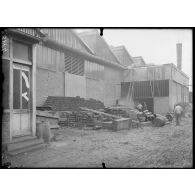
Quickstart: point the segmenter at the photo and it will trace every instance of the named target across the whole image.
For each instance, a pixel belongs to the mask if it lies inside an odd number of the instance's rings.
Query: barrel
[[[49,143],[49,142],[51,138],[51,133],[50,126],[49,122],[42,122],[39,127],[40,129],[41,134],[43,139],[45,143]]]
[[[38,138],[42,138],[42,128],[40,126],[41,122],[39,121],[37,121],[36,124],[36,135]]]
[[[165,125],[166,123],[166,119],[162,117],[157,116],[155,119],[154,117],[153,124],[155,127],[161,127]]]

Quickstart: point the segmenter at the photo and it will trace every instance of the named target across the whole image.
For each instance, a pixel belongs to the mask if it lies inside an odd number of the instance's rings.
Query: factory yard
[[[102,168],[102,162],[104,162],[107,168],[185,168],[192,167],[192,118],[183,118],[182,121],[181,126],[175,126],[175,122],[172,123],[163,127],[147,127],[118,131],[113,131],[104,129],[96,130],[85,130],[70,128],[61,129],[56,141],[51,143],[42,149],[27,153],[12,157],[10,159],[12,167],[26,167],[30,168],[37,167],[47,168],[51,167],[53,168],[57,167],[64,168]]]

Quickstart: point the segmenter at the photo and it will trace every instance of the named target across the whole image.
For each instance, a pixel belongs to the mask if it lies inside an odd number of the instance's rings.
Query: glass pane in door
[[[22,70],[22,74],[21,72],[22,76],[22,109],[27,109],[29,108],[30,94],[30,86],[29,73],[28,71]]]
[[[13,109],[20,109],[20,70],[18,69],[13,69]]]

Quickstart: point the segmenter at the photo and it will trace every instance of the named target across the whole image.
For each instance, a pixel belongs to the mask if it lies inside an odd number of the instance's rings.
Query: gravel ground
[[[41,167],[45,168],[49,167],[56,168],[54,167],[75,168],[102,168],[102,162],[104,162],[107,168],[175,168],[192,167],[192,118],[184,118],[182,121],[181,126],[175,126],[175,122],[159,128],[153,127],[146,127],[135,129],[119,131],[103,130],[92,130],[70,129],[67,128],[61,129],[58,137],[58,141],[52,142],[49,145],[42,149],[24,154],[13,157],[10,160],[13,167]]]

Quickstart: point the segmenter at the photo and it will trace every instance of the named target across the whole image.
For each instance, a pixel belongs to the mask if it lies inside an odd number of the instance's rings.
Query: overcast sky
[[[182,43],[182,71],[187,74],[190,78],[190,85],[192,82],[192,34],[191,30],[185,29],[171,29],[173,30],[167,29],[126,29],[104,29],[103,36],[106,41],[109,45],[115,46],[124,45],[132,57],[133,56],[142,56],[146,63],[153,63],[157,65],[168,63],[172,63],[177,64],[176,57],[176,43]]]

